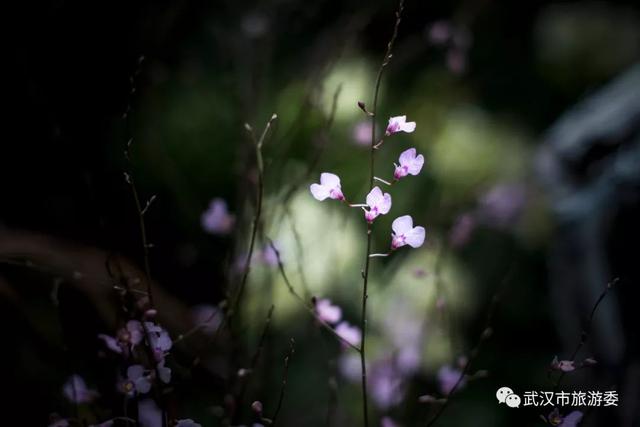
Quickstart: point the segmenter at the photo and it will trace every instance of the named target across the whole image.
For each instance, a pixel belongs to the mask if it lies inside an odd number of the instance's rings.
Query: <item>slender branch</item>
[[[369,427],[367,391],[366,354],[365,356],[367,320],[366,314],[368,294],[367,295],[372,237],[372,226],[369,222],[367,225],[367,240],[365,261],[364,269],[362,274],[363,280],[362,305],[360,326],[362,333],[360,348],[360,354],[362,378],[361,382],[363,405],[364,426]],[[377,108],[379,93],[383,72],[392,57],[392,50],[398,34],[398,31],[401,20],[401,15],[404,8],[404,0],[400,0],[396,14],[394,29],[382,62],[377,75],[375,86],[373,102],[371,113],[371,138],[370,155],[369,178],[369,191],[374,187],[375,159],[375,153],[377,149],[376,138],[376,130]]]
[[[284,369],[282,379],[282,383],[278,403],[274,414],[271,419],[271,425],[274,426],[276,425],[277,418],[280,412],[284,398],[287,381],[288,372],[289,364],[291,358],[295,351],[295,341],[291,337],[289,350],[287,354],[284,359]]]
[[[257,365],[265,343],[272,317],[275,306],[272,304],[268,312],[262,332],[259,341],[258,345],[254,354],[251,360],[249,374],[252,374],[255,370]],[[238,396],[237,403],[237,408],[242,408],[247,385],[248,381],[246,379],[242,384],[240,392]]]
[[[259,139],[257,141],[251,127],[247,123],[245,126],[254,142],[257,168],[258,170],[257,183],[256,206],[252,226],[251,236],[249,246],[242,277],[235,300],[229,308],[227,322],[229,322],[236,311],[242,298],[250,271],[251,263],[257,234],[261,217],[264,191],[264,166],[262,154],[262,146],[268,132],[277,118],[277,114],[273,114],[271,118],[267,123]]]
[[[492,335],[492,331],[491,324],[502,295],[506,286],[511,279],[515,270],[512,264],[500,284],[498,289],[492,298],[484,325],[480,336],[477,343],[471,351],[468,359],[459,377],[449,393],[447,398],[434,415],[427,423],[427,427],[433,426],[442,415],[449,405],[452,397],[468,374],[472,364],[476,359],[484,342]]]
[[[276,255],[279,271],[291,295],[293,295],[309,313],[314,318],[318,324],[331,333],[342,342],[348,346],[359,352],[362,352],[360,348],[342,337],[327,323],[319,317],[312,306],[308,305],[306,301],[296,292],[287,276],[278,250],[271,239],[267,238],[270,246]]]
[[[570,361],[574,362],[578,354],[587,341],[590,335],[594,318],[597,310],[599,306],[613,286],[614,286],[619,282],[619,278],[615,278],[609,282],[608,282],[604,290],[603,290],[593,306],[588,319],[586,327],[581,332],[580,340],[571,356]],[[562,381],[566,374],[563,370],[558,377],[553,390],[555,393],[560,386]]]

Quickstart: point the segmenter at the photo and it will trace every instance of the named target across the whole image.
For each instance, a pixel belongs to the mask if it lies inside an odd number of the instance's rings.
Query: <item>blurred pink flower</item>
[[[208,209],[202,214],[201,221],[203,229],[208,232],[215,235],[222,235],[229,234],[233,227],[235,222],[235,216],[230,214],[229,215],[227,203],[222,198],[214,198],[210,203]]]
[[[320,184],[315,183],[310,186],[310,190],[314,198],[320,201],[322,201],[329,198],[341,201],[345,199],[341,189],[340,178],[334,174],[325,172],[321,174],[320,180]]]
[[[381,419],[381,427],[400,427],[398,423],[397,423],[389,417],[386,417],[386,416]]]
[[[335,330],[338,335],[343,339],[351,344],[355,346],[359,346],[361,341],[361,331],[358,327],[350,325],[350,324],[344,321],[336,326]]]
[[[210,335],[215,333],[222,322],[223,314],[219,308],[213,305],[201,304],[191,308],[191,317],[194,324],[199,326],[201,331],[205,334]]]
[[[146,394],[151,388],[151,381],[149,376],[145,374],[145,368],[141,365],[132,365],[127,370],[127,378],[121,381],[119,385],[120,391],[129,396],[133,396],[136,394]]]
[[[377,362],[373,365],[369,372],[369,380],[368,384],[369,392],[374,402],[380,409],[385,410],[400,403],[404,396],[402,376],[396,369],[392,359],[388,359]]]
[[[555,370],[558,370],[564,372],[570,372],[575,370],[576,369],[573,361],[567,360],[558,360],[557,356],[555,356],[551,363],[551,368]]]
[[[410,215],[405,215],[395,219],[392,224],[392,231],[393,229],[391,248],[394,250],[407,244],[414,248],[420,247],[424,243],[425,237],[425,228],[420,226],[413,227],[413,221]]]
[[[391,195],[388,193],[383,193],[380,188],[376,185],[369,193],[366,198],[366,204],[371,208],[367,211],[365,208],[365,219],[370,223],[374,221],[378,216],[388,213],[391,207],[392,203]]]
[[[423,155],[416,155],[416,148],[411,148],[403,152],[402,152],[399,158],[399,165],[395,165],[394,178],[396,179],[400,179],[410,174],[415,176],[419,174],[424,164],[424,159]]]
[[[340,321],[342,317],[342,311],[340,307],[336,305],[332,305],[330,299],[318,299],[315,305],[315,309],[318,316],[321,320],[325,322],[330,324],[334,324]]]
[[[431,25],[428,31],[427,35],[430,42],[435,45],[444,45],[450,40],[452,36],[453,30],[450,23],[446,21],[437,21]]]
[[[518,219],[524,207],[526,200],[526,194],[524,186],[519,184],[510,184],[506,183],[496,185],[480,197],[478,212],[479,218],[490,225],[498,227],[503,227],[511,225]]]
[[[353,352],[349,352],[341,355],[338,360],[338,368],[342,376],[351,382],[356,383],[360,381],[361,377],[361,363],[359,355]],[[369,365],[367,362],[367,368]]]
[[[278,254],[271,245],[267,244],[269,245],[265,245],[259,255],[261,260],[265,265],[273,267],[278,266]],[[279,253],[282,251],[274,241],[274,245],[277,248]]]
[[[444,366],[439,369],[437,375],[437,379],[439,386],[440,392],[444,395],[448,395],[452,392],[455,385],[460,379],[462,375],[461,371],[455,368],[448,366]],[[463,379],[459,382],[458,388],[462,388],[465,384],[465,380]]]
[[[458,248],[467,244],[476,226],[476,221],[473,215],[469,213],[464,213],[457,218],[449,234],[449,241],[452,246]]]
[[[400,132],[413,133],[416,127],[416,122],[406,122],[406,116],[407,115],[403,116],[390,117],[386,131],[387,136]]]
[[[169,333],[160,326],[149,322],[145,322],[145,325],[149,334],[149,342],[157,361],[160,362],[165,356],[172,347],[173,343],[169,335]]]
[[[63,386],[63,393],[66,399],[73,403],[81,404],[93,401],[98,395],[97,391],[88,388],[83,378],[74,374],[67,381]]]
[[[467,63],[467,56],[465,51],[461,49],[456,48],[452,48],[447,51],[446,57],[446,61],[447,67],[452,73],[457,74],[462,74],[466,71]]]
[[[371,129],[372,125],[370,120],[364,120],[355,125],[353,129],[352,136],[354,141],[357,145],[364,146],[369,146],[371,143]]]

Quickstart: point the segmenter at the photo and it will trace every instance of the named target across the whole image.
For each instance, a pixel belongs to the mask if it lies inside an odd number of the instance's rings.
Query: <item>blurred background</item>
[[[372,103],[375,79],[394,25],[395,1],[129,2],[85,2],[59,0],[8,4],[7,118],[0,160],[0,298],[5,361],[0,369],[7,393],[2,414],[5,425],[49,426],[52,412],[91,424],[122,415],[123,397],[115,390],[119,363],[96,336],[113,333],[126,321],[113,272],[113,258],[129,279],[145,276],[138,210],[124,172],[133,176],[142,204],[156,196],[144,215],[158,320],[175,340],[168,362],[174,371],[166,399],[174,418],[192,418],[205,426],[252,424],[251,402],[261,400],[267,418],[277,405],[290,338],[295,340],[279,424],[289,426],[353,426],[362,425],[359,355],[322,330],[287,289],[268,239],[273,239],[290,282],[304,299],[327,298],[341,308],[344,322],[359,324],[366,231],[361,212],[332,201],[317,202],[307,190],[323,171],[337,173],[349,201],[363,203],[368,187],[370,124],[356,102]],[[406,115],[418,124],[415,133],[393,135],[377,153],[376,176],[390,180],[400,152],[414,146],[427,159],[421,174],[394,184],[392,213],[375,220],[373,252],[387,251],[393,218],[407,213],[428,231],[423,248],[404,249],[372,263],[368,319],[369,395],[373,425],[424,426],[442,404],[423,401],[445,396],[480,341],[480,349],[437,424],[453,426],[543,425],[553,407],[508,408],[496,402],[495,391],[505,385],[517,392],[552,390],[558,373],[549,374],[551,359],[570,360],[597,299],[615,277],[619,279],[598,307],[586,342],[574,362],[593,357],[598,364],[566,374],[560,390],[618,390],[619,407],[582,409],[585,425],[640,426],[640,356],[636,325],[640,187],[640,8],[633,1],[520,2],[477,0],[423,2],[407,0],[392,59],[383,76],[378,111],[378,133],[384,130],[388,116]],[[250,274],[231,332],[217,336],[202,328],[180,339],[204,318],[218,322],[240,284],[252,228],[258,173],[253,145],[244,123],[260,134],[273,112],[279,116],[264,143],[264,198]],[[71,374],[81,375],[101,396],[80,408],[66,400],[61,389]],[[249,378],[239,378],[237,370],[248,369],[259,354]],[[268,330],[264,322],[272,304],[274,308]]]

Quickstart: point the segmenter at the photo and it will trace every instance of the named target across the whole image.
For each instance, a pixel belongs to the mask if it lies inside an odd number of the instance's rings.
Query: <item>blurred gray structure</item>
[[[582,357],[592,354],[611,372],[616,372],[615,377],[598,378],[599,382],[615,385],[625,402],[639,402],[640,366],[636,325],[638,321],[637,304],[633,302],[638,296],[638,222],[640,218],[640,63],[636,65],[563,114],[545,136],[536,160],[537,173],[545,188],[556,224],[550,256],[550,280],[555,312],[564,346],[562,357],[569,357],[580,339],[580,333],[593,306],[607,283],[615,277],[620,277],[620,283],[600,306],[594,320],[592,332]],[[622,405],[625,412],[620,414],[620,422],[609,425],[638,425],[637,405]]]

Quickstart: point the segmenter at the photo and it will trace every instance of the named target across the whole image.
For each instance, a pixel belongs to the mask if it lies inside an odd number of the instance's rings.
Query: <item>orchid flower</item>
[[[424,158],[421,154],[416,156],[416,148],[411,148],[400,154],[399,160],[399,165],[394,164],[396,167],[394,173],[394,178],[397,180],[402,178],[408,175],[418,175],[422,168],[424,163]]]
[[[210,203],[207,210],[201,215],[201,223],[204,230],[215,235],[224,235],[229,234],[233,227],[235,222],[235,216],[229,213],[227,203],[222,198],[214,198]]]
[[[106,346],[115,353],[122,354],[124,349],[128,349],[129,345],[133,347],[142,341],[144,334],[144,329],[141,323],[136,320],[129,320],[125,327],[120,329],[114,337],[104,334],[99,334],[98,338],[104,341]]]
[[[390,117],[386,131],[387,136],[400,132],[412,133],[416,127],[416,122],[406,122],[406,116],[407,115],[403,116]]]
[[[330,299],[321,299],[316,302],[315,307],[316,312],[320,320],[330,324],[334,324],[340,321],[342,316],[342,311],[340,307],[336,305],[332,305]]]
[[[392,226],[393,233],[392,238],[391,249],[394,250],[407,244],[413,248],[417,248],[423,245],[425,238],[425,228],[420,226],[413,227],[413,221],[410,215],[406,215],[397,218],[393,221]]]
[[[120,390],[129,396],[135,395],[136,393],[143,394],[147,393],[151,388],[151,381],[149,376],[145,374],[143,365],[131,365],[127,370],[127,378],[120,383]]]
[[[391,195],[388,193],[383,193],[380,188],[376,186],[369,193],[366,198],[366,204],[371,208],[367,211],[365,208],[365,218],[369,223],[373,222],[375,218],[381,215],[388,213],[391,207],[392,203]]]
[[[315,183],[310,186],[310,190],[314,198],[320,201],[322,201],[328,198],[343,201],[345,198],[341,190],[340,178],[334,174],[325,172],[321,174],[320,180],[320,184]]]

